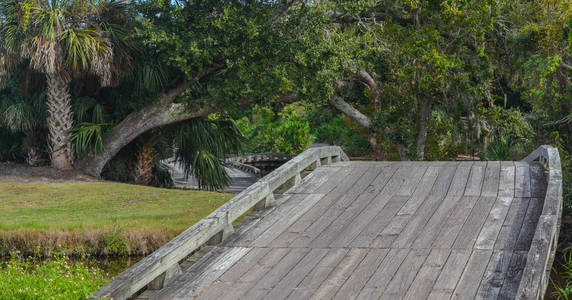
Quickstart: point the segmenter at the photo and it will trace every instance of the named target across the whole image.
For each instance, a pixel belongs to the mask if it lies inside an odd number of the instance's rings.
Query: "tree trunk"
[[[71,95],[69,89],[70,79],[50,73],[47,77],[47,92],[48,120],[49,138],[51,165],[55,168],[60,169],[71,169],[73,165],[74,152],[73,147],[70,141],[70,134],[73,124],[73,114],[71,102]]]
[[[141,185],[148,185],[151,180],[154,163],[156,155],[157,154],[154,148],[151,140],[150,140],[140,146],[137,154],[137,158],[134,169],[134,183]]]
[[[36,146],[31,146],[28,148],[26,162],[29,166],[37,166],[38,164],[41,160],[42,153],[40,148]]]
[[[76,164],[76,168],[90,175],[99,177],[104,167],[122,148],[139,136],[151,129],[171,124],[190,119],[207,115],[218,110],[215,106],[199,109],[195,111],[188,111],[184,104],[176,103],[170,103],[167,101],[160,101],[157,103],[146,107],[129,115],[121,122],[113,128],[110,134],[103,139],[104,149],[102,153],[96,155],[92,153],[84,155]],[[173,99],[178,93],[173,92]],[[163,96],[168,98],[168,95]]]
[[[418,126],[417,149],[417,159],[424,160],[424,155],[428,128],[427,128],[432,106],[430,100],[420,100],[418,112]]]

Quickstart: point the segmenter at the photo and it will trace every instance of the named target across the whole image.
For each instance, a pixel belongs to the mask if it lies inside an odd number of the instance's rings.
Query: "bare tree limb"
[[[358,67],[357,71],[357,75],[363,80],[365,81],[373,95],[373,99],[376,109],[381,109],[380,96],[380,92],[374,79],[367,71],[360,67]]]
[[[339,96],[334,96],[330,103],[334,107],[364,128],[371,129],[372,123],[371,119],[367,116],[362,113],[358,110],[354,108],[346,102]]]
[[[543,124],[543,127],[560,126],[558,125],[572,124],[572,114],[569,114],[569,115],[559,120],[554,121]]]

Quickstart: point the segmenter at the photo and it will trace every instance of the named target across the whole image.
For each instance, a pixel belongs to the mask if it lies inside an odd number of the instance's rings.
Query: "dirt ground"
[[[0,181],[7,182],[20,182],[24,183],[39,182],[52,182],[75,181],[99,181],[99,179],[84,174],[76,170],[59,170],[48,167],[31,167],[24,164],[21,164],[9,162],[2,162],[0,165]]]

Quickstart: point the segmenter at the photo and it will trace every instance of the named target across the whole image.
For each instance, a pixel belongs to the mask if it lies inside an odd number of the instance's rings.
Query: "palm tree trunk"
[[[51,74],[47,76],[48,120],[50,152],[51,163],[52,167],[59,169],[71,169],[73,165],[74,152],[73,147],[70,141],[70,134],[73,124],[73,113],[71,103],[71,96],[69,86],[71,80],[55,74]]]
[[[148,185],[151,180],[154,163],[156,155],[157,154],[153,147],[152,141],[147,141],[146,143],[142,144],[139,148],[137,155],[137,160],[135,164],[134,171],[134,180],[135,184],[144,185]]]

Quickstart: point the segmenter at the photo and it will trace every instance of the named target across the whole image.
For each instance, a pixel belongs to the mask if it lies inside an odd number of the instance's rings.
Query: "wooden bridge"
[[[238,195],[229,202],[161,248],[122,273],[95,293],[93,297],[156,299],[332,299],[540,299],[545,292],[558,235],[562,203],[561,168],[557,149],[543,145],[523,161],[513,162],[350,162],[339,147],[313,148],[294,158]]]

